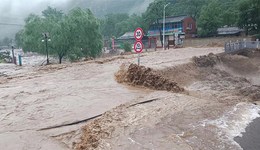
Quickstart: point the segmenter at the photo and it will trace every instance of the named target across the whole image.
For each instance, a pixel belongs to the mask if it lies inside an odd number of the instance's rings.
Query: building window
[[[180,21],[178,24],[178,28],[182,28],[182,23]]]
[[[166,24],[166,28],[167,30],[172,28],[171,24]]]
[[[176,23],[174,23],[174,28],[178,28],[178,24]]]
[[[193,28],[193,24],[191,23],[188,24],[189,29],[192,29]]]

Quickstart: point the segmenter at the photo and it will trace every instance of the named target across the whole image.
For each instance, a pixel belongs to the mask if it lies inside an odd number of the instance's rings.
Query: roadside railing
[[[231,42],[226,42],[225,45],[225,51],[226,53],[230,53],[238,51],[245,49],[259,49],[260,47],[260,42],[258,38],[256,41],[246,41],[245,39],[242,41]]]

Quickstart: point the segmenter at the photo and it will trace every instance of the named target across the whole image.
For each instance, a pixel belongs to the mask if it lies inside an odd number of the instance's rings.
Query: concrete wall
[[[203,46],[218,47],[224,47],[224,46],[226,42],[230,42],[230,41],[234,42],[238,40],[244,40],[242,39],[251,40],[251,38],[249,37],[213,37],[211,38],[198,38],[184,39],[184,46],[187,47],[199,47]]]

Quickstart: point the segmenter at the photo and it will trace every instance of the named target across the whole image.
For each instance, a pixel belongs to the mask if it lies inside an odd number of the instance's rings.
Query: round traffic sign
[[[137,41],[143,40],[142,39],[144,35],[144,33],[142,29],[142,28],[137,28],[134,33],[134,36]]]
[[[134,49],[136,53],[141,53],[144,47],[143,43],[140,41],[136,41],[134,45]]]

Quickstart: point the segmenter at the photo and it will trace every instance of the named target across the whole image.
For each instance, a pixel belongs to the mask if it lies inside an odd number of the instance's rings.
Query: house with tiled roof
[[[165,20],[165,37],[166,41],[175,39],[175,35],[181,36],[187,38],[195,37],[196,36],[197,28],[196,22],[194,18],[191,17],[186,15],[181,15],[183,16],[174,16],[166,17]],[[156,20],[150,27],[148,31],[147,35],[151,41],[152,41],[156,40],[157,44],[157,45],[161,45],[160,42],[161,39],[163,34],[163,18],[159,18],[161,19]]]

